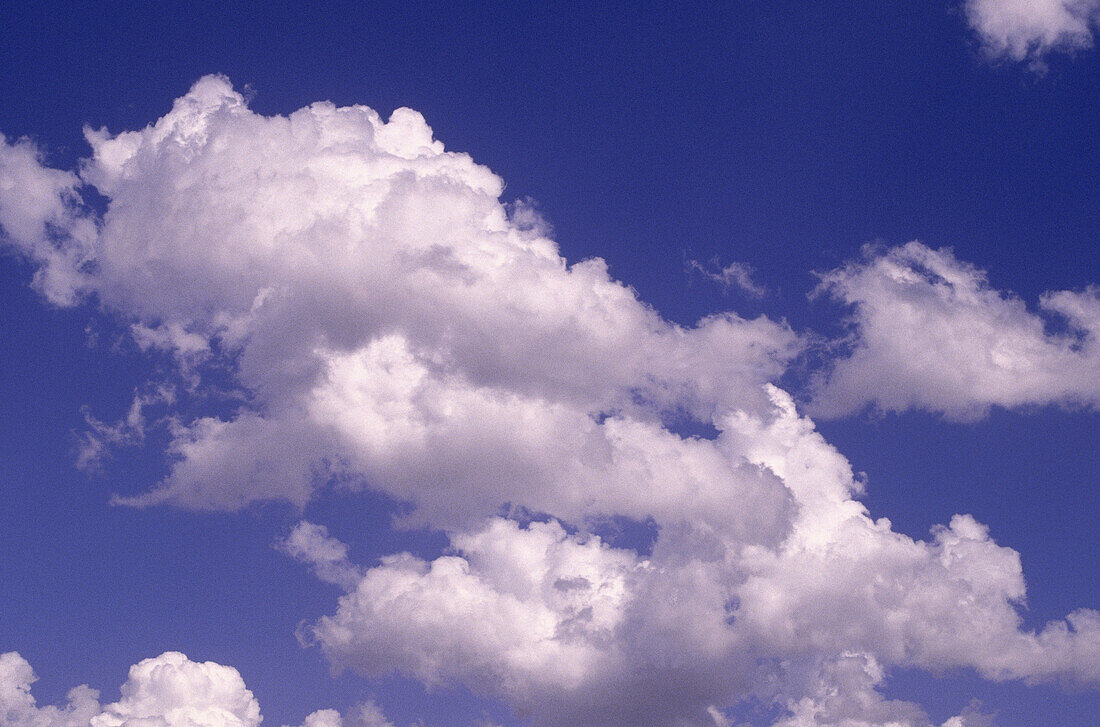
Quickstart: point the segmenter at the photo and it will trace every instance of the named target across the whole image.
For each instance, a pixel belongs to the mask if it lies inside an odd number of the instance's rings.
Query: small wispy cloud
[[[1074,52],[1092,47],[1100,20],[1100,0],[967,0],[964,8],[968,23],[977,34],[987,54],[995,58],[1008,58],[1016,62],[1027,61],[1035,70],[1044,70],[1046,56],[1052,52]]]
[[[720,285],[725,293],[736,290],[755,298],[763,298],[767,293],[766,288],[755,281],[755,269],[749,265],[739,262],[732,262],[724,266],[715,258],[705,263],[692,259],[686,260],[686,266],[688,270],[697,274]]]

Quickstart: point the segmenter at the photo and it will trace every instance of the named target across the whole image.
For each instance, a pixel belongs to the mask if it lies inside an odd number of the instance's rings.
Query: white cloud
[[[1049,405],[1096,408],[1100,403],[1100,288],[1047,293],[1039,300],[1042,314],[1031,312],[1019,297],[990,288],[983,272],[955,258],[949,249],[933,250],[917,242],[886,250],[868,250],[866,259],[824,274],[820,290],[853,307],[854,347],[819,384],[810,411],[821,416],[840,416],[871,406],[882,411],[924,410],[943,413],[952,419],[969,420],[983,417],[992,406],[1008,408]],[[1054,334],[1047,328],[1049,320],[1064,322],[1066,331]]]
[[[71,206],[78,184],[73,175],[43,168],[25,146],[8,147],[7,175],[49,181],[31,202],[16,198],[4,226],[10,241],[39,263],[44,275],[74,282],[57,300],[93,293],[103,305],[131,320],[138,344],[176,352],[182,374],[192,376],[206,364],[228,366],[251,402],[229,419],[211,417],[179,422],[171,452],[177,463],[159,489],[143,497],[119,499],[134,504],[167,501],[198,508],[238,508],[256,499],[281,498],[301,504],[327,479],[363,483],[419,505],[421,517],[438,525],[491,514],[505,501],[578,517],[614,513],[629,499],[640,517],[653,508],[679,508],[679,498],[660,477],[670,472],[681,488],[703,491],[704,508],[727,496],[725,483],[744,478],[746,492],[769,487],[721,458],[706,444],[673,436],[661,421],[686,417],[708,423],[722,407],[767,405],[759,385],[778,376],[801,343],[783,324],[719,314],[687,329],[665,321],[594,259],[568,266],[526,206],[501,204],[502,181],[462,153],[446,152],[417,112],[399,108],[386,123],[371,109],[318,103],[282,118],[254,115],[224,78],[206,77],[150,128],[130,133],[87,132],[94,154],[82,165],[81,178],[109,200],[96,235],[81,237],[82,275],[52,274],[73,267],[55,251],[74,245],[61,233],[84,234],[88,220]],[[47,221],[58,233],[38,234]]]
[[[790,714],[872,723],[898,713],[912,722],[915,708],[881,699],[875,669],[971,667],[991,679],[1060,680],[1089,685],[1100,683],[1100,615],[1084,609],[1037,632],[1022,630],[1017,609],[1026,594],[1018,556],[966,515],[917,542],[868,517],[850,466],[773,383],[804,344],[784,323],[719,314],[688,328],[665,321],[594,259],[568,265],[528,207],[501,204],[502,181],[464,155],[446,151],[417,112],[400,108],[385,122],[372,109],[315,104],[283,118],[255,115],[222,77],[206,77],[156,123],[136,133],[87,132],[93,151],[80,176],[108,200],[103,219],[89,217],[75,202],[80,182],[71,174],[45,169],[27,143],[5,146],[0,173],[13,180],[0,197],[0,219],[7,241],[39,266],[40,287],[59,304],[90,296],[126,321],[142,349],[171,352],[184,381],[229,379],[244,403],[229,416],[170,417],[172,473],[156,488],[118,502],[232,509],[266,498],[305,504],[322,486],[369,487],[413,505],[405,522],[446,531],[454,551],[430,561],[399,553],[367,568],[350,562],[345,548],[321,526],[302,522],[279,547],[345,590],[334,612],[307,629],[335,665],[373,676],[401,672],[429,684],[460,684],[510,705],[535,725],[716,725],[722,709],[745,697],[776,701]],[[1092,363],[1099,307],[1093,292],[1050,294],[1043,305],[1067,316],[1076,332],[1054,337],[1018,302],[987,289],[979,274],[945,254],[912,245],[826,276],[825,288],[854,305],[862,343],[837,366],[815,405],[824,411],[921,406],[972,417],[990,406],[1054,401],[1089,405],[1081,367]],[[167,672],[209,687],[209,712],[248,726],[254,700],[223,668],[181,662]],[[95,727],[119,727],[172,696],[143,670]],[[933,360],[952,354],[971,369],[964,384],[895,350],[900,310],[921,324],[902,325],[905,342],[928,331]],[[593,534],[608,517],[650,521],[658,534],[649,555],[610,545]],[[103,440],[124,439],[143,426],[142,404],[116,428],[103,425]],[[364,715],[311,714],[309,727],[346,727]],[[680,437],[673,421],[713,424],[714,438]],[[508,507],[547,516],[525,527],[496,515]],[[826,678],[858,686],[837,702],[821,686]],[[972,347],[985,347],[991,362],[966,363]],[[908,375],[914,385],[898,394],[897,375]],[[974,388],[971,379],[992,372],[992,383]]]
[[[1016,61],[1030,60],[1032,64],[1041,67],[1043,58],[1052,51],[1072,51],[1093,47],[1095,29],[1100,22],[1100,0],[966,0],[965,11],[968,21],[979,37],[986,51],[993,56],[1004,56]]]
[[[592,535],[570,534],[554,521],[526,526],[496,517],[478,529],[451,534],[454,553],[429,562],[406,554],[392,556],[364,572],[335,610],[306,630],[334,664],[372,677],[397,671],[431,685],[462,684],[483,695],[504,701],[535,725],[713,724],[715,707],[755,696],[789,707],[786,725],[807,724],[812,715],[834,725],[928,725],[917,705],[885,701],[876,691],[889,667],[972,668],[991,680],[1061,681],[1095,687],[1100,683],[1100,612],[1081,610],[1036,632],[1023,630],[1018,609],[1026,594],[1018,553],[993,543],[986,528],[967,516],[957,516],[924,543],[893,532],[887,520],[872,521],[852,495],[858,488],[847,462],[795,413],[789,397],[773,389],[776,408],[767,418],[732,414],[719,438],[722,445],[773,471],[792,489],[798,505],[789,537],[778,547],[752,545],[699,519],[662,526],[650,556],[608,546]],[[837,693],[837,678],[864,680]],[[973,713],[948,724],[982,724]]]
[[[394,727],[392,723],[386,718],[380,708],[373,701],[369,700],[356,706],[346,715],[342,715],[336,710],[328,709],[320,710],[309,715],[300,727]]]
[[[236,670],[213,662],[197,663],[176,652],[167,652],[158,657],[145,660],[131,667],[127,681],[121,686],[121,697],[118,702],[100,706],[97,691],[82,686],[69,691],[69,704],[62,708],[50,706],[38,707],[29,689],[36,678],[29,664],[14,651],[0,655],[0,711],[5,727],[258,727],[261,721],[258,705]]]
[[[121,686],[121,700],[103,707],[102,712],[91,719],[91,727],[257,727],[262,720],[258,704],[236,669],[211,662],[198,663],[177,652],[167,652],[158,657],[144,660],[131,667],[126,683]]]
[[[39,707],[30,691],[32,685],[37,679],[31,667],[17,652],[0,653],[0,722],[7,727],[88,727],[90,719],[99,712],[98,692],[85,686],[73,688],[68,694],[68,704],[63,707],[47,706]]]
[[[323,526],[303,521],[298,524],[286,538],[277,542],[276,547],[288,555],[303,562],[310,564],[320,580],[340,586],[347,590],[352,590],[363,576],[362,570],[349,563],[348,550],[345,544],[330,536],[327,529]]]
[[[704,277],[721,285],[724,291],[728,293],[732,289],[737,289],[753,298],[761,298],[766,294],[767,290],[754,279],[754,269],[745,263],[733,262],[723,266],[716,260],[709,263],[702,263],[696,260],[687,260],[688,270],[693,270]]]
[[[884,671],[872,655],[846,651],[833,660],[823,664],[811,678],[807,695],[790,704],[789,714],[772,727],[932,727],[932,723],[918,706],[909,702],[885,699],[875,689],[884,679]],[[973,706],[968,706],[962,713],[947,720],[941,727],[992,727],[992,719]]]
[[[0,133],[0,225],[7,243],[38,266],[34,282],[36,287],[52,303],[64,305],[73,303],[76,295],[83,285],[83,269],[90,255],[96,232],[94,222],[80,211],[77,189],[81,182],[74,173],[48,168],[42,165],[40,152],[31,141],[23,139],[11,144]]]
[[[171,404],[175,398],[175,390],[170,386],[162,385],[143,392],[136,392],[127,413],[112,425],[101,421],[88,411],[84,412],[87,428],[81,435],[78,445],[76,464],[80,469],[93,468],[114,448],[139,444],[144,440],[148,424],[146,412],[149,407],[161,404]]]
[[[37,678],[28,662],[15,652],[0,654],[0,723],[7,727],[258,727],[262,721],[259,705],[236,669],[212,662],[194,662],[178,652],[167,652],[155,658],[146,659],[130,667],[127,681],[121,686],[121,697],[116,703],[100,705],[98,691],[83,685],[70,690],[65,707],[39,706],[29,690]],[[334,709],[320,710],[309,715],[301,727],[394,727],[374,701],[368,700],[353,708],[344,716]]]

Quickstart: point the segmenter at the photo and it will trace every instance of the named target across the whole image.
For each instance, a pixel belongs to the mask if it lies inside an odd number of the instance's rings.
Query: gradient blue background
[[[813,275],[857,255],[864,242],[923,240],[988,270],[993,286],[1017,292],[1033,305],[1041,291],[1100,283],[1100,51],[1053,59],[1046,75],[983,60],[954,0],[814,3],[762,0],[713,6],[490,4],[332,3],[307,9],[296,4],[41,3],[7,7],[0,17],[0,130],[11,139],[28,134],[49,151],[52,164],[71,167],[86,151],[80,126],[136,129],[156,119],[202,74],[219,71],[252,92],[259,113],[285,113],[316,100],[368,104],[384,114],[403,105],[420,110],[448,148],[467,152],[505,178],[505,199],[536,199],[569,260],[598,255],[665,316],[685,323],[721,309],[786,318],[798,329],[834,334],[841,311],[826,301],[808,301]],[[464,724],[483,713],[507,723],[507,714],[459,690],[431,694],[399,678],[369,684],[349,673],[333,679],[317,649],[302,649],[292,635],[299,621],[332,612],[336,594],[270,546],[300,515],[277,505],[233,515],[108,508],[110,493],[144,490],[165,471],[152,440],[144,449],[124,451],[91,476],[72,467],[83,406],[108,421],[122,414],[150,365],[124,342],[121,326],[90,309],[52,310],[27,288],[31,269],[7,256],[0,260],[0,650],[20,650],[42,677],[34,689],[41,703],[59,701],[69,687],[88,681],[113,700],[130,664],[168,649],[235,665],[259,700],[268,725],[296,724],[310,711],[375,695],[395,723]],[[915,538],[961,511],[989,524],[997,541],[1021,551],[1029,588],[1028,624],[1039,624],[1081,606],[1100,607],[1100,538],[1097,534],[1100,415],[1043,410],[995,414],[982,423],[961,425],[919,414],[822,422],[820,428],[869,478],[867,506]],[[919,701],[940,721],[977,696],[1007,725],[1093,725],[1100,708],[1097,694],[988,684],[963,671],[937,679],[918,673],[895,674],[887,693]],[[361,563],[403,547],[431,556],[444,544],[438,535],[388,532],[389,504],[377,498],[327,496],[304,513],[347,541]],[[759,301],[723,291],[685,268],[689,260],[750,263],[771,293]]]

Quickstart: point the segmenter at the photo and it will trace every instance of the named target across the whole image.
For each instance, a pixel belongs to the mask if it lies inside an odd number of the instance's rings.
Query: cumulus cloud
[[[37,265],[37,285],[56,305],[91,300],[127,322],[139,348],[176,360],[176,390],[182,398],[199,383],[232,388],[239,407],[190,417],[168,398],[171,472],[162,483],[119,503],[231,510],[265,498],[305,505],[323,487],[372,488],[408,505],[403,523],[443,530],[451,549],[432,560],[401,554],[358,565],[321,524],[301,523],[277,546],[344,591],[332,613],[302,628],[334,664],[372,677],[398,672],[433,686],[459,684],[507,704],[533,725],[715,725],[726,707],[749,698],[780,706],[788,720],[924,725],[918,707],[887,701],[876,691],[892,667],[972,668],[991,679],[1056,680],[1094,686],[1100,681],[1100,615],[1082,609],[1037,631],[1024,630],[1017,610],[1026,595],[1019,557],[966,515],[920,542],[868,517],[850,466],[774,383],[805,344],[786,324],[724,313],[685,327],[665,320],[595,259],[568,264],[529,205],[502,204],[500,179],[462,153],[447,152],[418,113],[400,108],[385,121],[371,109],[318,103],[284,117],[255,115],[223,77],[206,77],[155,123],[137,132],[88,131],[92,154],[76,174],[48,169],[28,141],[3,146],[0,221],[8,245]],[[897,330],[896,298],[910,302],[915,319],[950,323],[995,350],[993,370],[1011,370],[949,413],[965,416],[1010,399],[1014,367],[1051,374],[1024,398],[1088,403],[1065,370],[1091,362],[1098,307],[1095,292],[1052,294],[1043,305],[1067,317],[1071,332],[1053,335],[1018,302],[987,289],[979,274],[945,254],[909,246],[826,276],[824,288],[855,306],[860,345],[836,367],[815,403],[822,411],[846,412],[867,404],[849,383],[877,366]],[[226,671],[184,661],[161,670],[204,688],[208,713],[249,726],[255,700]],[[96,727],[120,727],[165,703],[153,671],[141,671]],[[599,535],[615,519],[645,521],[656,534],[652,547],[631,548]],[[140,436],[145,402],[116,424],[93,428],[105,445]],[[308,727],[385,722],[323,710],[308,717]],[[101,218],[78,203],[83,184],[106,198]],[[712,426],[713,437],[682,436],[684,422]],[[895,399],[874,399],[881,408],[912,406],[914,394]],[[954,392],[946,384],[928,400],[939,405]]]
[[[120,701],[101,706],[98,701],[98,692],[85,686],[70,690],[66,707],[38,706],[29,689],[36,678],[30,666],[17,652],[0,654],[0,714],[6,727],[258,727],[261,721],[259,706],[236,669],[211,662],[195,663],[178,652],[167,652],[158,657],[144,660],[131,667],[127,681],[122,685]]]
[[[1017,61],[1029,60],[1034,65],[1041,68],[1043,59],[1051,51],[1073,51],[1093,47],[1095,29],[1100,23],[1100,0],[967,0],[964,7],[967,20],[979,37],[985,50],[992,56],[1002,56]]]
[[[0,722],[6,727],[258,727],[262,721],[259,705],[236,669],[212,662],[193,662],[179,652],[167,652],[157,657],[144,660],[130,667],[128,678],[121,688],[121,698],[115,703],[100,705],[98,691],[83,685],[70,690],[66,706],[38,706],[30,688],[37,679],[31,665],[16,652],[0,653]],[[344,715],[333,709],[320,710],[309,715],[300,727],[394,727],[376,703],[368,700],[357,705]]]
[[[0,722],[9,727],[88,727],[90,720],[100,712],[99,695],[97,691],[86,686],[77,687],[69,691],[67,704],[63,707],[51,706],[39,707],[31,692],[31,686],[37,679],[31,666],[16,652],[0,653]]]
[[[229,368],[250,402],[232,416],[179,421],[170,452],[176,463],[166,481],[147,495],[119,499],[132,504],[171,502],[195,508],[237,508],[257,499],[280,498],[303,504],[325,482],[363,483],[416,505],[425,521],[445,524],[493,513],[506,501],[573,517],[682,507],[677,490],[699,490],[712,509],[737,480],[748,497],[782,498],[757,475],[720,460],[707,444],[671,434],[664,424],[687,417],[707,422],[732,402],[765,404],[759,385],[777,377],[802,344],[786,325],[722,313],[687,329],[664,320],[594,259],[568,265],[526,206],[501,203],[502,180],[463,154],[445,151],[419,113],[400,108],[386,121],[371,109],[318,103],[282,118],[255,115],[223,77],[206,77],[164,117],[140,132],[87,131],[92,153],[76,175],[45,168],[27,142],[7,147],[3,173],[35,184],[14,185],[1,222],[11,245],[40,265],[40,275],[56,281],[51,299],[63,303],[87,294],[132,321],[135,340],[143,347],[173,352],[189,375],[214,364]],[[93,221],[75,202],[82,182],[108,199],[106,215]]]
[[[121,687],[120,701],[105,706],[100,714],[92,718],[90,727],[145,727],[150,724],[159,727],[257,727],[261,721],[259,706],[236,669],[211,662],[198,663],[177,652],[167,652],[158,657],[144,660],[131,667],[127,681]]]
[[[699,520],[662,528],[650,555],[610,546],[591,534],[571,532],[554,520],[526,525],[495,517],[478,529],[451,534],[453,553],[428,562],[407,554],[385,557],[341,597],[334,615],[321,618],[305,631],[334,664],[372,677],[396,671],[432,686],[458,684],[509,704],[534,725],[713,724],[715,707],[755,697],[788,709],[787,724],[930,725],[917,705],[886,701],[876,691],[889,667],[972,668],[989,679],[1057,680],[1091,686],[1100,684],[1100,613],[1082,609],[1037,631],[1023,630],[1017,608],[1026,595],[1018,553],[993,543],[986,528],[968,516],[957,516],[924,543],[893,532],[887,520],[873,521],[852,495],[858,488],[846,461],[795,411],[789,396],[773,388],[776,409],[766,418],[732,413],[719,440],[748,459],[772,470],[792,489],[798,505],[789,537],[777,548],[748,544]],[[951,725],[981,724],[976,715],[960,716]]]
[[[984,416],[992,406],[1011,408],[1048,405],[1095,408],[1100,404],[1100,288],[1045,293],[1039,300],[1039,312],[1032,312],[1019,297],[989,287],[985,273],[956,258],[949,249],[933,250],[917,242],[889,249],[869,248],[864,259],[823,275],[820,291],[852,307],[853,347],[849,355],[838,360],[829,374],[819,379],[810,412],[823,416],[840,416],[871,406],[882,411],[922,410],[943,413],[952,419],[971,420]]]

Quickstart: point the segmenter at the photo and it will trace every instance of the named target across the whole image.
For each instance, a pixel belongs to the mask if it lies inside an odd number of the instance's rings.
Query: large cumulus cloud
[[[307,501],[315,485],[344,474],[421,507],[434,524],[494,512],[504,500],[574,517],[605,513],[644,515],[683,507],[685,491],[698,491],[704,508],[714,511],[730,491],[745,500],[783,500],[781,488],[718,457],[708,444],[671,435],[661,422],[686,417],[708,422],[723,407],[764,403],[758,386],[779,374],[800,344],[785,325],[718,314],[688,329],[667,322],[609,274],[598,258],[567,266],[551,241],[500,202],[501,180],[463,154],[446,152],[417,112],[399,108],[387,122],[365,107],[337,108],[321,102],[283,118],[254,115],[223,78],[205,77],[157,123],[137,133],[87,132],[93,152],[80,177],[109,199],[107,213],[94,222],[74,208],[76,176],[37,166],[25,142],[9,148],[7,174],[36,182],[9,190],[4,205],[22,211],[0,219],[10,240],[38,264],[55,302],[89,296],[132,320],[141,346],[168,350],[190,372],[210,361],[228,361],[251,402],[230,418],[200,418],[177,425],[172,451],[177,463],[160,487],[130,503],[172,502],[195,508],[235,508],[259,498]]]
[[[400,672],[430,685],[460,684],[508,704],[533,724],[644,725],[723,724],[723,710],[745,698],[780,706],[786,723],[926,725],[918,706],[885,700],[877,691],[890,667],[972,668],[991,679],[1058,680],[1090,686],[1100,681],[1100,616],[1084,609],[1038,631],[1023,631],[1017,609],[1026,595],[1018,554],[995,543],[982,525],[962,514],[921,542],[893,532],[887,520],[872,520],[857,499],[862,487],[845,458],[825,441],[775,382],[806,342],[782,322],[719,313],[687,328],[665,320],[595,259],[568,264],[529,211],[501,203],[502,181],[465,155],[446,151],[417,112],[400,108],[387,121],[368,108],[315,104],[285,117],[254,114],[223,77],[202,78],[161,120],[138,132],[88,131],[92,154],[76,173],[48,169],[26,141],[4,145],[0,163],[0,220],[7,242],[37,266],[36,285],[57,305],[90,300],[128,323],[139,348],[175,360],[170,380],[153,381],[117,426],[96,421],[88,449],[140,440],[149,407],[173,407],[167,479],[117,502],[138,506],[166,503],[200,509],[236,509],[265,498],[304,504],[325,487],[371,488],[408,504],[404,522],[445,531],[451,550],[433,561],[399,553],[374,564],[356,564],[321,525],[302,523],[279,546],[345,590],[333,613],[302,628],[336,666],[372,676]],[[1020,324],[1024,344],[1038,333],[1014,303],[986,292],[957,261],[910,246],[892,254],[925,256],[954,287],[930,280],[913,295],[939,300],[946,321],[962,312]],[[236,408],[185,418],[180,401],[210,385],[232,390]],[[600,537],[609,520],[643,520],[656,534],[652,547],[629,548]],[[1082,342],[1040,337],[1032,354],[1080,363]],[[860,366],[859,350],[829,380],[837,411],[863,406],[843,387],[845,369]],[[838,272],[828,284],[843,297],[867,287],[848,283],[878,274],[872,265]],[[1084,322],[1096,296],[1065,294],[1049,304]],[[136,688],[105,710],[122,720],[144,701]],[[84,186],[107,199],[102,217],[80,203]],[[309,717],[310,727],[352,720],[324,710]],[[682,436],[685,421],[713,427],[713,437]],[[866,303],[864,338],[874,338],[877,307]],[[981,723],[968,713],[950,727]],[[997,403],[984,396],[965,411]]]

